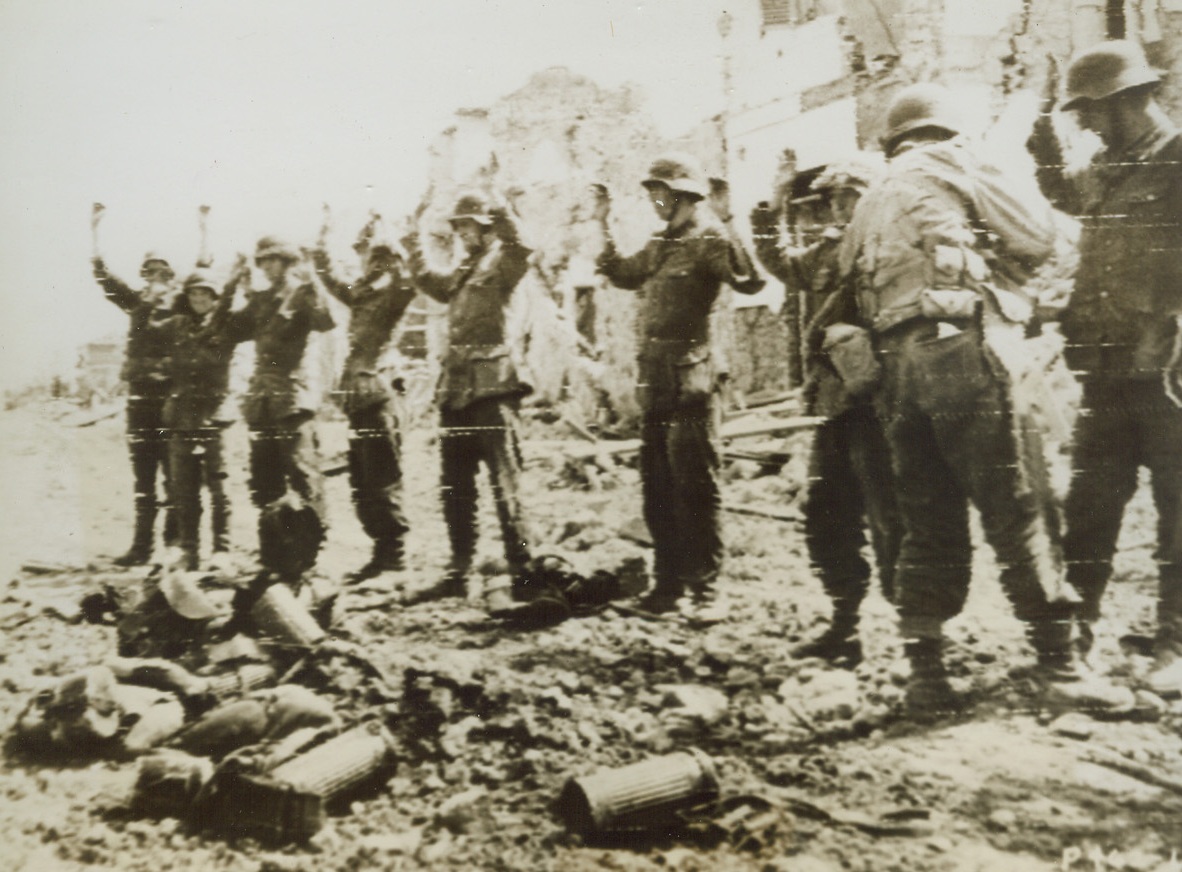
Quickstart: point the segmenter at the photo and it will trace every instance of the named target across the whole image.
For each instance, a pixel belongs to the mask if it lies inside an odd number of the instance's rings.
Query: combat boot
[[[356,571],[350,574],[349,581],[355,583],[370,579],[389,571],[401,571],[404,567],[404,560],[403,549],[401,541],[392,539],[383,539],[375,542],[370,560]]]
[[[115,565],[125,567],[147,564],[153,551],[154,527],[156,515],[156,510],[154,506],[137,505],[135,513],[135,526],[132,545],[126,553],[111,560]]]
[[[905,689],[904,701],[908,717],[921,722],[931,721],[958,712],[962,707],[962,703],[949,683],[942,655],[943,639],[929,637],[905,640],[904,650],[911,668]]]
[[[1044,703],[1050,707],[1110,713],[1130,712],[1135,706],[1135,696],[1130,689],[1115,684],[1096,674],[1083,663],[1072,636],[1073,621],[1068,618],[1047,619],[1028,625],[1027,635],[1037,654],[1037,662],[1034,678],[1040,684]]]
[[[467,588],[466,584],[467,568],[451,566],[446,571],[443,578],[434,584],[424,589],[411,593],[404,602],[409,605],[454,598],[464,599],[467,595]]]
[[[1147,677],[1147,686],[1151,691],[1164,698],[1175,698],[1182,695],[1182,583],[1173,578],[1163,578],[1159,591],[1158,614],[1158,627],[1154,647],[1155,664]]]
[[[682,584],[664,579],[658,579],[652,589],[638,600],[637,606],[640,610],[654,614],[662,614],[678,610],[679,603],[685,592]]]
[[[861,663],[863,658],[862,646],[858,633],[859,619],[856,606],[852,609],[844,604],[838,604],[835,608],[833,617],[828,627],[818,635],[792,649],[791,656],[796,659],[818,658],[826,661],[837,667],[851,670]]]
[[[219,499],[211,499],[212,552],[217,553],[229,552],[230,548],[229,521],[229,508],[224,496]]]

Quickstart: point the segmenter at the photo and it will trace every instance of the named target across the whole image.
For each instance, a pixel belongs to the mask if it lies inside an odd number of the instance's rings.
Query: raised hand
[[[709,182],[710,191],[707,200],[708,204],[717,217],[724,223],[729,222],[732,217],[730,203],[730,193],[728,181],[717,177],[710,177]]]
[[[590,186],[592,201],[591,219],[600,223],[606,223],[611,210],[611,197],[610,192],[606,185],[599,183],[595,183]]]
[[[1040,110],[1043,114],[1049,114],[1057,104],[1061,78],[1060,63],[1056,55],[1048,53],[1047,58],[1047,73],[1042,92],[1042,100]]]
[[[332,217],[331,208],[327,202],[322,203],[322,219],[320,229],[317,238],[317,245],[322,248],[326,246],[327,240],[332,224]]]
[[[95,261],[101,259],[101,254],[99,249],[98,232],[98,227],[106,207],[101,203],[95,201],[92,206],[90,222],[92,239],[92,257]]]

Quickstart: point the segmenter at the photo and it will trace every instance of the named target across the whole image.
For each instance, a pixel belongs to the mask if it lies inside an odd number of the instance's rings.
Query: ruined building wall
[[[1049,53],[1064,60],[1111,34],[1141,41],[1152,63],[1170,73],[1160,97],[1174,120],[1182,119],[1182,0],[989,0],[816,0],[792,4],[763,0],[747,0],[731,5],[723,27],[729,101],[726,125],[728,168],[738,216],[768,196],[780,152],[791,146],[802,169],[859,148],[874,151],[885,128],[885,112],[895,91],[916,81],[939,80],[965,96],[969,134],[984,134],[994,157],[1021,173],[1033,170],[1023,146],[1045,80]],[[739,367],[757,370],[762,360],[772,360],[775,345],[794,347],[778,311],[783,305],[783,289],[771,279],[776,295],[764,294],[735,324],[747,334]],[[1125,34],[1113,32],[1122,23]],[[785,241],[794,241],[787,227]]]
[[[710,173],[722,172],[721,136],[716,126],[708,122],[674,143],[661,138],[645,110],[642,93],[629,87],[607,90],[560,67],[538,73],[522,88],[485,110],[460,112],[455,126],[444,132],[432,149],[430,204],[422,223],[444,236],[447,214],[458,195],[475,188],[511,201],[527,244],[534,249],[530,270],[520,284],[513,324],[524,342],[536,402],[561,405],[562,412],[586,425],[598,418],[626,429],[634,423],[638,412],[635,397],[635,294],[614,288],[595,273],[595,259],[604,244],[597,226],[589,220],[590,185],[604,182],[613,193],[612,227],[617,244],[625,253],[641,248],[658,224],[640,184],[654,155],[674,147],[697,155]],[[433,305],[429,340],[437,353],[443,342],[442,307]],[[593,317],[580,304],[593,297]],[[449,252],[436,250],[440,263],[446,262]]]

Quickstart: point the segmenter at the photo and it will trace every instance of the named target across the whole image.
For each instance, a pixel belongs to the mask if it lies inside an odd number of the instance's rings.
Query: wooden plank
[[[720,430],[720,436],[723,441],[780,433],[789,433],[816,427],[826,419],[822,417],[810,416],[794,416],[789,418],[773,419],[753,421],[745,420],[724,423]],[[612,441],[601,441],[593,445],[572,447],[567,453],[568,459],[588,459],[599,456],[608,457],[627,455],[639,451],[641,442],[638,438]]]

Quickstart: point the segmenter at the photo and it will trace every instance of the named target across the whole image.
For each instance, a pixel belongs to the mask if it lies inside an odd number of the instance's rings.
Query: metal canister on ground
[[[213,774],[213,765],[209,760],[174,750],[160,750],[140,758],[131,804],[136,810],[158,815],[182,816],[187,813],[194,800]]]
[[[207,681],[207,690],[213,697],[218,698],[236,694],[242,694],[268,686],[276,681],[278,674],[272,665],[260,663],[247,663],[231,672],[209,677]]]
[[[673,812],[716,799],[719,792],[717,773],[712,760],[696,748],[654,758],[616,769],[602,770],[587,776],[570,779],[564,787],[557,804],[558,813],[572,831],[585,835],[652,828],[673,822]]]
[[[389,763],[394,740],[378,722],[358,726],[343,733],[280,765],[269,773],[269,777],[278,782],[289,785],[298,791],[315,794],[330,800],[362,783]]]
[[[326,633],[303,605],[298,602],[290,588],[280,582],[270,586],[263,592],[251,609],[251,617],[259,630],[281,644],[303,647],[311,647],[323,639]]]

